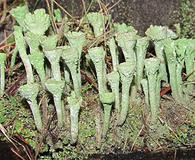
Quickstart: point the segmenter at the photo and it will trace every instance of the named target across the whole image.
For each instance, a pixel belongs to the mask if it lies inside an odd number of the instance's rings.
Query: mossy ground
[[[143,102],[140,106],[134,106],[130,108],[128,116],[125,123],[122,127],[115,126],[116,118],[114,111],[112,113],[110,128],[106,138],[97,139],[101,137],[97,131],[98,118],[100,118],[100,124],[102,127],[102,110],[99,105],[97,94],[90,89],[84,93],[83,103],[79,118],[79,131],[78,142],[74,145],[70,145],[70,127],[69,110],[66,106],[66,124],[64,130],[59,133],[55,127],[56,119],[55,115],[50,128],[45,134],[43,140],[41,140],[41,134],[36,131],[30,110],[27,104],[23,103],[20,98],[16,96],[10,98],[6,97],[2,99],[0,107],[1,109],[1,123],[6,127],[8,136],[13,137],[16,135],[20,135],[35,151],[39,145],[39,159],[61,159],[65,157],[69,159],[73,159],[77,158],[82,159],[87,159],[88,155],[108,153],[127,153],[135,151],[153,150],[155,151],[179,148],[180,147],[188,147],[193,145],[195,140],[195,120],[194,111],[188,106],[177,106],[174,101],[169,99],[161,99],[161,114],[159,118],[159,122],[154,126],[149,126],[148,121],[147,123],[148,116],[146,112],[146,107]],[[1,139],[6,139],[2,134]],[[52,107],[50,111],[52,114]]]

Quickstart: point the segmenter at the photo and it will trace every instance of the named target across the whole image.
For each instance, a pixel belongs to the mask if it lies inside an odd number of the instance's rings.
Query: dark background
[[[178,23],[180,20],[180,1],[182,0],[119,0],[103,0],[101,1],[104,5],[108,5],[107,9],[108,8],[112,6],[116,3],[118,2],[118,4],[109,11],[112,15],[113,19],[118,22],[123,22],[130,23],[137,29],[138,29],[142,35],[145,31],[150,25],[150,24],[163,25],[173,26],[173,24]],[[92,2],[93,4],[91,10],[92,11],[98,10],[99,8],[98,4],[90,0],[56,0],[59,4],[65,8],[71,15],[78,16],[82,16],[84,13],[83,6],[83,2],[85,2],[85,8],[88,8],[90,3]],[[46,4],[45,5],[45,0],[43,0],[36,6],[40,7],[44,7]],[[30,5],[34,5],[36,1],[37,0],[32,0],[28,2]]]

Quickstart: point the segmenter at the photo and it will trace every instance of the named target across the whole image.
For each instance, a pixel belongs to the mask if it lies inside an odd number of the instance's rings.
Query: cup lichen
[[[42,83],[44,83],[46,78],[46,76],[44,66],[44,56],[42,52],[40,51],[34,51],[36,52],[32,52],[29,56],[28,54],[31,63],[37,72]]]
[[[37,35],[44,35],[45,33],[48,29],[50,25],[50,19],[49,15],[45,13],[45,9],[38,9],[36,10],[35,10],[33,14],[31,13],[27,13],[24,20],[25,28],[29,31]]]
[[[114,104],[117,116],[117,120],[118,119],[120,112],[120,87],[119,89],[120,80],[119,73],[116,71],[112,71],[112,72],[106,75],[108,81],[111,87],[112,91],[115,95],[115,104]]]
[[[100,100],[103,106],[104,114],[103,127],[102,136],[105,137],[107,133],[109,128],[109,124],[111,112],[112,106],[115,100],[115,96],[113,92],[103,92],[105,93],[101,93],[100,96]]]
[[[61,79],[60,64],[59,66],[61,56],[62,54],[62,50],[63,52],[62,48],[56,48],[52,50],[44,50],[45,55],[46,57],[49,61],[51,65],[51,69],[53,77],[55,80],[60,81]]]
[[[62,59],[64,60],[70,71],[73,83],[75,93],[78,97],[81,96],[81,77],[80,73],[77,73],[81,70],[77,68],[79,67],[79,62],[80,60],[78,50],[76,48],[68,46],[64,47],[62,54]]]
[[[31,64],[29,58],[27,54],[26,48],[26,44],[23,36],[22,29],[21,27],[17,26],[15,26],[14,29],[15,42],[18,50],[19,52],[19,54],[25,67],[27,78],[27,83],[33,83],[34,81],[33,73]]]
[[[73,91],[72,91],[70,96],[68,98],[67,96],[68,105],[70,109],[71,126],[71,143],[74,144],[78,141],[77,140],[79,129],[78,123],[79,119],[79,113],[82,101],[82,97],[80,96],[81,97],[76,96],[75,92]]]
[[[107,43],[107,44],[109,48],[112,59],[113,70],[116,71],[117,71],[117,67],[119,64],[119,60],[117,47],[114,37],[113,37],[109,39]]]
[[[64,110],[64,105],[63,107],[61,100],[62,102],[62,95],[64,87],[64,82],[62,81],[58,81],[54,79],[49,79],[45,82],[45,86],[48,91],[53,95],[55,107],[57,115],[58,123],[58,127],[61,128],[63,127],[64,123],[64,117],[65,119],[64,115],[65,111]]]
[[[119,73],[122,86],[122,93],[121,106],[120,117],[118,123],[118,125],[123,125],[124,121],[125,122],[128,112],[128,111],[130,107],[129,95],[130,89],[131,84],[134,77],[135,71],[135,66],[136,68],[134,61],[132,60],[133,61],[129,61],[121,63],[120,63],[118,67],[118,71]]]
[[[0,51],[0,97],[4,94],[5,86],[5,66],[6,68],[5,64],[6,58],[6,54],[5,53],[1,53]]]
[[[150,108],[151,114],[151,122],[154,123],[155,123],[158,117],[159,112],[159,108],[160,104],[157,101],[157,96],[160,96],[159,89],[156,87],[160,86],[156,83],[160,83],[157,81],[158,73],[159,75],[160,63],[160,59],[156,58],[147,58],[149,59],[145,59],[145,66],[148,82],[149,99]]]
[[[41,112],[40,111],[38,103],[37,105],[37,101],[36,99],[38,95],[39,89],[39,84],[35,83],[30,83],[32,84],[26,84],[20,87],[19,90],[20,95],[24,98],[25,98],[29,105],[33,115],[35,123],[36,126],[39,131],[42,131],[43,127],[41,116]]]
[[[144,71],[143,73],[144,69],[144,61],[146,56],[147,50],[148,44],[149,46],[149,41],[147,37],[143,37],[138,39],[137,38],[136,49],[136,81],[137,89],[140,90],[141,90],[141,80],[143,79]]]
[[[87,51],[89,52],[89,56],[93,62],[94,65],[96,70],[98,85],[99,92],[100,94],[105,92],[107,87],[106,86],[106,73],[105,58],[105,54],[106,54],[103,48],[101,47],[93,47],[95,48],[91,48]]]
[[[102,35],[103,35],[105,27],[106,22],[109,20],[109,16],[106,16],[99,12],[93,12],[89,13],[86,15],[87,19],[92,26],[93,28],[94,34],[96,38]]]

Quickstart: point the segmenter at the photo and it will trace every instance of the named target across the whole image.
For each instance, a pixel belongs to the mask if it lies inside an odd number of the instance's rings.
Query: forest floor
[[[9,67],[12,53],[15,46],[12,31],[13,22],[10,16],[6,14],[4,19],[4,12],[0,12],[2,24],[0,22],[0,51],[7,52],[6,89],[6,94],[0,100],[0,129],[2,133],[0,135],[0,160],[13,159],[36,159],[33,157],[39,157],[39,159],[57,159],[60,157],[65,157],[68,159],[122,159],[152,159],[172,159],[191,160],[195,159],[195,124],[194,105],[189,103],[185,106],[177,105],[168,92],[161,97],[161,114],[155,131],[151,132],[147,122],[147,107],[141,98],[139,105],[135,105],[129,110],[129,114],[125,123],[122,127],[116,127],[116,116],[114,112],[112,114],[110,128],[106,138],[101,138],[97,125],[103,123],[100,121],[102,113],[97,97],[97,92],[88,82],[83,74],[83,86],[82,88],[83,102],[80,115],[78,143],[75,145],[70,145],[70,126],[69,109],[65,107],[66,122],[64,130],[60,132],[54,127],[57,121],[53,105],[48,107],[48,115],[45,115],[45,120],[48,125],[47,131],[42,133],[38,133],[35,127],[32,115],[28,106],[17,93],[19,87],[26,82],[24,71],[19,58],[12,72]],[[47,106],[46,99],[42,99],[42,112],[45,108],[43,106]],[[8,8],[17,4],[8,6]]]

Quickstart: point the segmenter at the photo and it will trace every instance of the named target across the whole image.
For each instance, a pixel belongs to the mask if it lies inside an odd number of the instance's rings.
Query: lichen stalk
[[[156,92],[159,92],[159,89],[157,89],[157,86],[160,86],[156,83],[160,83],[157,81],[157,77],[159,73],[160,64],[160,60],[157,58],[150,58],[145,60],[145,65],[146,71],[148,82],[149,99],[151,115],[151,120],[152,124],[156,122],[158,117],[159,111],[159,105],[157,95],[158,93],[159,95],[161,94]]]
[[[155,48],[155,52],[157,56],[160,60],[161,61],[160,68],[161,80],[166,81],[164,82],[168,83],[168,77],[167,73],[165,60],[164,53],[164,46],[162,40],[156,41],[158,40],[154,41]]]
[[[63,127],[64,123],[64,117],[65,119],[63,112],[64,114],[64,108],[62,104],[62,99],[61,101],[62,94],[61,93],[57,95],[53,95],[54,99],[54,103],[57,115],[58,123],[58,127],[61,128]]]
[[[34,118],[35,124],[38,130],[41,131],[43,127],[41,118],[41,114],[39,108],[39,104],[38,106],[37,101],[36,99],[38,95],[39,89],[39,85],[36,83],[30,83],[32,84],[27,84],[20,87],[19,90],[21,96],[26,99],[30,107]]]
[[[118,54],[117,46],[114,38],[113,37],[107,41],[109,42],[107,43],[110,50],[110,52],[112,59],[113,71],[117,71],[117,67],[119,63]]]
[[[62,101],[61,99],[64,87],[64,82],[62,81],[58,81],[54,79],[49,79],[45,82],[45,86],[48,91],[53,95],[55,107],[57,115],[58,123],[58,128],[62,128],[64,124],[64,112],[65,114],[63,103],[62,105]]]
[[[149,97],[148,84],[148,80],[147,79],[143,79],[141,80],[141,84],[144,94],[145,102],[148,107],[149,105]]]
[[[124,121],[125,122],[128,112],[128,111],[130,107],[129,95],[130,89],[131,84],[134,77],[135,69],[135,65],[133,60],[132,62],[128,61],[130,62],[125,62],[120,64],[118,67],[118,69],[122,85],[122,91],[121,108],[120,117],[118,123],[118,125],[123,125]]]
[[[170,77],[170,83],[172,91],[172,95],[175,100],[179,103],[180,103],[180,98],[181,98],[178,94],[177,78],[175,77],[177,77],[176,70],[176,64],[177,64],[176,60],[175,43],[173,40],[169,39],[165,40],[164,41],[164,47],[166,58],[168,64],[168,68]]]
[[[62,80],[61,79],[61,76],[60,67],[59,63],[62,52],[62,49],[61,48],[57,48],[53,50],[46,50],[44,51],[45,55],[49,61],[51,65],[52,74],[54,79],[58,81]]]
[[[105,139],[105,137],[108,131],[110,123],[110,118],[111,114],[112,104],[113,104],[115,100],[115,96],[113,92],[105,92],[101,94],[100,95],[100,100],[103,106],[104,110],[104,114],[103,127],[102,135]]]
[[[42,121],[41,118],[41,113],[38,105],[36,100],[34,99],[29,101],[28,99],[27,101],[29,105],[32,112],[34,118],[35,124],[38,130],[41,131],[43,127]]]
[[[34,80],[32,68],[30,61],[26,52],[26,48],[25,44],[26,46],[25,42],[22,32],[22,28],[18,26],[15,26],[14,29],[14,33],[16,45],[19,52],[19,54],[25,67],[27,78],[27,83],[29,83],[29,84],[34,82]]]
[[[81,85],[81,79],[80,66],[81,68],[80,61],[82,53],[82,50],[87,40],[86,41],[85,33],[80,31],[78,32],[69,32],[66,34],[65,35],[67,38],[71,46],[76,48],[78,51],[78,57],[79,55],[78,60],[79,58],[78,67],[77,78],[79,81],[79,85]],[[80,87],[81,89],[81,86]]]
[[[5,87],[5,68],[6,54],[4,53],[0,53],[0,95],[1,97],[4,93]]]
[[[100,94],[105,92],[107,87],[106,86],[106,74],[105,57],[105,52],[102,47],[96,47],[89,49],[89,56],[93,62],[95,66],[97,76],[98,86],[99,92]]]
[[[119,73],[117,71],[113,71],[110,73],[106,75],[108,76],[106,76],[108,81],[110,84],[112,91],[115,95],[115,104],[114,104],[117,116],[117,120],[118,119],[120,112],[120,95],[119,86],[120,80]]]
[[[143,79],[144,63],[145,58],[147,50],[148,44],[149,46],[149,42],[148,38],[144,37],[139,39],[138,38],[136,45],[136,81],[137,89],[140,90],[141,90],[141,80]]]
[[[46,76],[44,66],[44,57],[43,53],[39,51],[35,51],[35,53],[31,53],[29,56],[30,61],[33,66],[37,72],[39,76],[42,83],[46,82],[45,81]]]
[[[81,73],[78,73],[79,71],[78,67],[80,66],[79,63],[79,54],[77,49],[73,47],[69,47],[69,46],[63,49],[62,57],[64,60],[70,71],[73,82],[74,90],[77,96],[80,97],[81,95],[81,75],[77,75]]]
[[[188,44],[184,59],[185,59],[186,70],[186,74],[190,77],[187,78],[187,81],[192,82],[195,80],[195,71],[194,73],[195,65],[194,61],[195,55],[195,40],[193,39],[189,39],[188,42]],[[190,83],[192,84],[188,84],[187,87],[187,89],[192,92],[194,89],[194,84]]]
[[[67,99],[70,110],[71,126],[71,143],[74,144],[76,143],[78,138],[76,137],[78,137],[79,127],[78,123],[79,121],[79,114],[80,108],[82,101],[82,97],[77,97],[74,91],[70,94],[72,95],[67,98]]]
[[[109,128],[110,122],[109,124],[111,112],[112,106],[110,105],[104,104],[104,114],[103,125],[104,123],[103,127],[102,136],[105,137]]]

